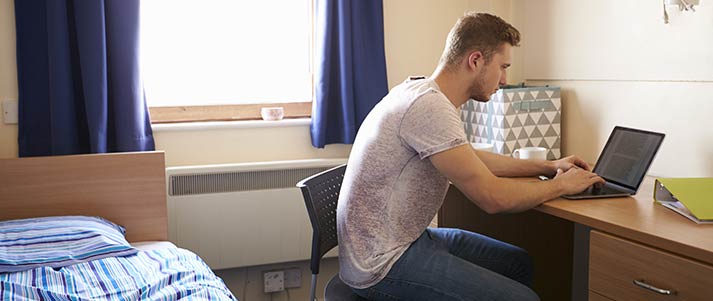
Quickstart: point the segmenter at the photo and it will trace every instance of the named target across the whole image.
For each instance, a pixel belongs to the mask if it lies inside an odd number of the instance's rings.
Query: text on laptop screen
[[[637,188],[653,159],[663,138],[661,134],[618,127],[614,130],[601,155],[594,171],[608,181],[635,189]]]

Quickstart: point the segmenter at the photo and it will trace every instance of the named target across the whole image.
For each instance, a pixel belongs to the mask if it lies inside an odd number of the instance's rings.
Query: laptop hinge
[[[630,188],[607,181],[605,185],[606,186],[617,189],[618,190],[623,191],[632,195],[636,193],[636,191]]]

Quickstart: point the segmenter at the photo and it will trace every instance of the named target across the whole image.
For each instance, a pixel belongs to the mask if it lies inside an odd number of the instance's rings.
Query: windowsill
[[[191,131],[210,130],[237,129],[259,128],[280,127],[309,126],[311,122],[311,118],[297,118],[293,119],[285,119],[277,121],[252,120],[238,121],[226,121],[204,122],[169,123],[156,124],[152,124],[152,128],[153,132]]]

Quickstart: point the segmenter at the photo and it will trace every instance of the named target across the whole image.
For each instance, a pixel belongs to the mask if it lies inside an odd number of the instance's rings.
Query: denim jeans
[[[385,278],[373,286],[365,289],[352,289],[359,295],[370,300],[426,300],[431,301],[454,300],[517,300],[522,301],[539,300],[538,296],[528,287],[532,283],[533,271],[532,261],[526,251],[518,247],[478,234],[458,229],[428,228],[407,250],[395,263]]]

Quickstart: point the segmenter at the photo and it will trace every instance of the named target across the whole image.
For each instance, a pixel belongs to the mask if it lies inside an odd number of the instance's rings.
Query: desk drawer
[[[589,292],[588,301],[612,301],[612,299],[610,299],[599,294],[591,290]]]
[[[592,230],[590,238],[589,289],[604,296],[616,300],[634,301],[639,300],[651,301],[662,300],[684,300],[688,301],[703,300],[710,301],[713,297],[713,267],[666,252],[655,249],[630,241]],[[656,288],[674,291],[674,295],[663,295],[635,284],[634,280],[643,282]]]

